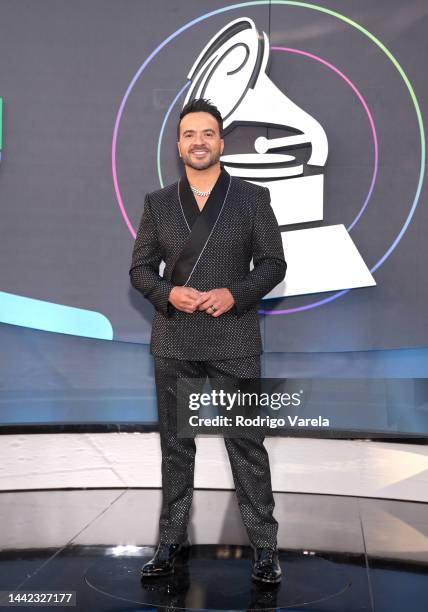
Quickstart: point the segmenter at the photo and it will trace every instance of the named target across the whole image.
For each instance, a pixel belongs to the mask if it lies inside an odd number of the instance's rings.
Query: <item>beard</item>
[[[192,153],[183,154],[182,158],[185,165],[189,166],[196,170],[204,170],[218,163],[220,159],[221,155],[220,149],[213,151],[206,149],[202,149],[207,151],[207,155],[201,159],[196,158]]]

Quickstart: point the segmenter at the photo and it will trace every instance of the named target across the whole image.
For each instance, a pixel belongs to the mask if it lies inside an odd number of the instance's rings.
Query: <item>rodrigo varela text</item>
[[[192,415],[189,419],[189,425],[192,427],[231,427],[235,426],[242,427],[258,427],[281,428],[290,426],[293,427],[328,427],[330,424],[329,419],[319,416],[315,418],[305,418],[289,415],[285,418],[274,418],[267,416],[262,417],[258,416],[252,418],[248,418],[241,415],[235,415],[234,417],[218,416],[208,418],[200,417],[196,415]]]

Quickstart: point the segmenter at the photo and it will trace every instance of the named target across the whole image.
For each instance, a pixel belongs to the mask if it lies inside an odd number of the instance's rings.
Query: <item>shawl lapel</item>
[[[221,172],[201,212],[200,211],[185,172],[178,183],[178,196],[183,215],[190,231],[190,235],[176,261],[171,274],[171,281],[176,285],[186,285],[189,280],[210,237],[225,203],[232,178],[222,165]]]

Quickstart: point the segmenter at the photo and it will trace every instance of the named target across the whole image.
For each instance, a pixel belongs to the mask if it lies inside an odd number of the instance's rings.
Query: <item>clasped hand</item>
[[[176,286],[170,291],[169,300],[173,305],[177,309],[187,313],[192,313],[197,310],[204,311],[213,317],[217,317],[231,309],[235,302],[231,292],[226,288],[217,288],[203,292],[191,287],[181,286]],[[215,311],[210,307],[214,305]]]

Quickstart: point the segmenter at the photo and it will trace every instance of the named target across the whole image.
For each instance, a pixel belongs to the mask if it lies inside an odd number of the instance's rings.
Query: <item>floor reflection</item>
[[[192,547],[188,563],[178,567],[171,577],[140,579],[140,568],[153,554],[157,536],[155,529],[160,498],[159,490],[133,490],[107,491],[40,491],[0,494],[0,590],[53,591],[75,590],[77,595],[76,610],[87,612],[155,609],[160,611],[187,610],[316,610],[320,612],[350,612],[363,610],[381,612],[428,612],[428,515],[425,504],[402,501],[284,493],[275,495],[279,532],[280,561],[283,573],[282,583],[275,585],[262,585],[251,580],[252,551],[242,527],[234,493],[230,491],[195,491],[194,506],[190,528]]]

